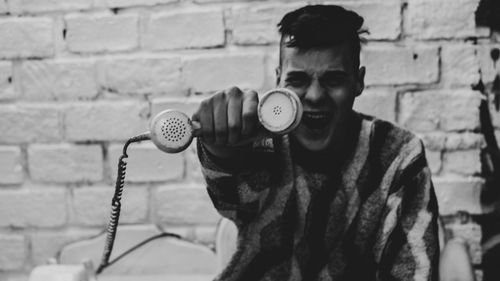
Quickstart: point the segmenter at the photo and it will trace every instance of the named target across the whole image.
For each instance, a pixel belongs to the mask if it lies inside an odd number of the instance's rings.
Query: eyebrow
[[[327,75],[344,76],[348,76],[348,74],[346,71],[342,70],[334,69],[336,70],[327,70],[320,75],[322,76]],[[308,74],[308,72],[304,70],[293,70],[286,73],[287,76],[301,76],[305,74]]]

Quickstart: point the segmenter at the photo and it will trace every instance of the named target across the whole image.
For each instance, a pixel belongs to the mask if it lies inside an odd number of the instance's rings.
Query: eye
[[[347,76],[339,73],[332,73],[330,74],[325,74],[322,78],[321,76],[320,82],[326,87],[337,87],[346,84],[347,80]]]
[[[304,87],[308,85],[310,81],[310,79],[305,75],[291,75],[286,77],[285,82],[286,86],[289,86],[297,88]]]

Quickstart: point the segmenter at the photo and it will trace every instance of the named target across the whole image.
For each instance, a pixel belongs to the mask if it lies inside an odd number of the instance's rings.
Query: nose
[[[321,104],[324,100],[326,96],[325,90],[320,84],[317,79],[314,79],[311,83],[303,99],[303,103],[308,103],[312,105],[316,105]]]

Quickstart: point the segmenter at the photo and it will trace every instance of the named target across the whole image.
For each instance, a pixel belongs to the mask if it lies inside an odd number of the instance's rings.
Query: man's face
[[[281,69],[277,69],[277,86],[288,88],[298,94],[303,104],[304,113],[300,125],[290,134],[305,148],[311,151],[321,151],[327,148],[333,142],[337,143],[340,139],[344,137],[347,120],[351,113],[354,100],[362,91],[364,84],[364,68],[354,68],[353,55],[348,43],[337,46],[303,51],[296,48],[282,47],[281,51],[282,62]]]

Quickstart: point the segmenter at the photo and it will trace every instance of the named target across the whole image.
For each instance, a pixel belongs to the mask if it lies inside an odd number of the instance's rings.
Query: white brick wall
[[[158,4],[166,4],[178,2],[181,0],[95,0],[98,6],[100,2],[104,2],[100,4],[104,7],[108,7],[115,8],[137,6],[152,6]]]
[[[479,61],[477,55],[476,47],[469,44],[461,44],[459,45],[447,45],[442,47],[442,68],[443,66],[442,77],[443,81],[448,87],[461,86],[469,86],[475,84],[477,84],[480,78],[480,72]]]
[[[402,48],[384,44],[374,47],[367,47],[362,52],[362,64],[366,67],[367,71],[365,83],[369,85],[411,84],[428,84],[438,81],[439,73],[439,63],[438,49],[434,47],[420,47]]]
[[[65,0],[9,0],[10,10],[14,13],[32,13],[52,11],[82,10],[86,9],[91,8],[93,4],[93,0],[73,0],[69,1]]]
[[[400,99],[400,111],[399,122],[404,126],[417,131],[431,131],[440,129],[445,131],[464,130],[473,130],[479,128],[479,108],[481,97],[479,93],[471,90],[466,90],[459,89],[455,90],[444,90],[416,92],[405,93]],[[448,108],[451,110],[442,110]]]
[[[142,133],[148,130],[147,121],[144,116],[147,112],[147,107],[143,102],[134,100],[120,101],[112,101],[77,103],[72,103],[66,110],[64,116],[65,135],[66,139],[73,141],[98,140],[125,140],[137,134]]]
[[[154,218],[156,222],[176,225],[189,224],[187,225],[199,224],[204,225],[208,224],[214,225],[220,217],[214,209],[206,191],[202,184],[173,184],[162,186],[153,191],[153,202],[152,202]]]
[[[77,225],[92,226],[106,226],[109,220],[109,216],[111,209],[111,202],[114,192],[114,186],[102,186],[77,188],[73,192],[73,211],[74,213],[73,224]],[[122,208],[120,218],[120,223],[144,223],[148,215],[149,206],[148,202],[149,198],[149,192],[147,188],[139,187],[132,187],[128,186],[123,190],[122,201]]]
[[[40,186],[28,186],[30,187],[19,189],[14,189],[0,190],[0,227],[62,227],[67,221],[68,216],[67,203],[67,191],[63,188],[55,188]]]
[[[463,178],[455,176],[449,176],[445,177],[435,177],[433,180],[441,214],[446,215],[454,214],[459,211],[466,211],[475,214],[479,214],[483,212],[480,199],[480,195],[484,185],[484,181],[480,178]]]
[[[60,112],[61,110],[59,106],[51,104],[25,104],[19,103],[17,104],[0,104],[0,130],[3,134],[0,134],[0,143],[11,143],[15,144],[33,142],[53,142],[61,140],[62,136]]]
[[[481,151],[478,149],[469,149],[471,150],[448,151],[443,154],[443,169],[445,173],[459,174],[466,175],[478,175],[481,171],[481,160],[480,155]]]
[[[244,88],[255,88],[260,89],[264,85],[265,77],[265,58],[262,54],[254,53],[235,54],[219,53],[218,54],[190,57],[186,58],[183,67],[183,74],[185,84],[194,91],[199,91],[204,92],[225,89],[234,85]]]
[[[367,89],[355,100],[354,109],[360,112],[375,116],[379,118],[393,122],[397,121],[396,120],[395,113],[397,92],[394,90]]]
[[[93,182],[102,180],[103,176],[103,159],[102,148],[98,145],[80,145],[58,144],[48,144],[46,145],[30,145],[28,149],[28,153],[29,171],[31,178],[35,181],[51,183],[52,182],[60,183],[73,182]]]
[[[0,252],[0,271],[7,270],[18,269],[22,268],[26,259],[27,255],[27,246],[25,241],[25,237],[21,235],[11,234],[12,235],[4,234],[0,234],[0,249],[3,249]]]
[[[7,13],[8,11],[8,6],[6,2],[4,1],[6,0],[2,0],[1,2],[0,0],[0,13],[3,14]]]
[[[476,31],[474,17],[474,13],[480,0],[442,0],[438,1],[430,0],[408,0],[408,6],[410,29],[410,34],[419,39],[455,38],[463,38],[476,35]]]
[[[154,144],[150,143],[146,143],[133,146],[128,151],[128,159],[126,180],[132,182],[157,182],[182,179],[185,171],[184,166],[184,159],[183,154],[176,154],[158,153],[158,150]],[[109,147],[108,155],[110,168],[112,175],[116,175],[118,159],[122,154],[123,144],[116,144]]]
[[[100,84],[103,89],[109,92],[121,95],[157,95],[176,96],[178,97],[186,95],[186,91],[182,91],[181,75],[182,63],[180,59],[176,57],[156,57],[117,58],[100,61],[98,64],[99,73],[101,74]]]
[[[66,37],[68,50],[72,52],[84,53],[87,52],[126,51],[134,49],[138,46],[138,30],[139,20],[138,15],[132,14],[116,15],[108,13],[100,14],[72,14],[65,17],[67,32]]]
[[[26,61],[21,64],[20,71],[22,94],[24,99],[32,101],[35,100],[69,100],[88,99],[95,98],[98,93],[98,88],[96,80],[96,76],[95,63],[91,60],[86,59],[84,60],[62,60]]]
[[[155,50],[187,49],[194,48],[213,47],[222,46],[225,41],[225,33],[222,9],[210,11],[182,12],[154,13],[149,16],[149,20],[146,23],[146,30],[143,35],[144,40],[143,45],[146,49]]]
[[[18,184],[22,182],[24,176],[22,158],[22,153],[20,147],[8,146],[0,146],[0,184]]]
[[[27,58],[39,58],[54,56],[54,44],[53,40],[54,24],[53,20],[51,18],[39,17],[35,17],[31,18],[4,18],[0,19],[0,43],[0,59]]]
[[[13,86],[13,67],[11,62],[3,61],[1,62],[0,63],[0,101],[2,100],[6,100],[13,99],[17,97],[19,97],[19,95],[15,90]]]
[[[43,263],[67,243],[94,235],[102,230],[108,219],[118,160],[124,143],[129,137],[147,131],[149,119],[166,108],[178,108],[191,116],[205,94],[235,85],[264,91],[274,87],[278,53],[276,25],[284,13],[312,1],[176,0],[0,0],[0,146],[0,280],[25,280],[33,265]],[[479,0],[426,0],[354,1],[320,0],[313,3],[340,3],[364,16],[369,33],[362,51],[362,63],[367,69],[365,92],[355,101],[355,109],[394,122],[419,134],[426,147],[426,155],[432,172],[442,215],[447,216],[463,210],[476,214],[491,212],[491,207],[480,205],[484,182],[480,154],[486,142],[479,132],[479,105],[482,97],[470,87],[481,78],[488,88],[498,71],[490,57],[491,49],[500,45],[489,37],[489,30],[475,27],[474,12]],[[194,143],[183,153],[170,155],[160,152],[149,142],[130,145],[121,224],[155,224],[207,245],[213,245],[215,226],[219,218],[205,190]],[[480,264],[479,242],[480,230],[475,224],[446,227],[469,241],[475,264]],[[490,102],[491,114],[500,139],[500,115]]]
[[[66,230],[60,231],[48,230],[50,231],[38,231],[30,235],[33,261],[36,265],[46,264],[46,261],[57,256],[59,249],[72,242],[89,238],[97,235],[101,232],[100,229],[94,229],[84,230],[76,228],[71,228]]]

